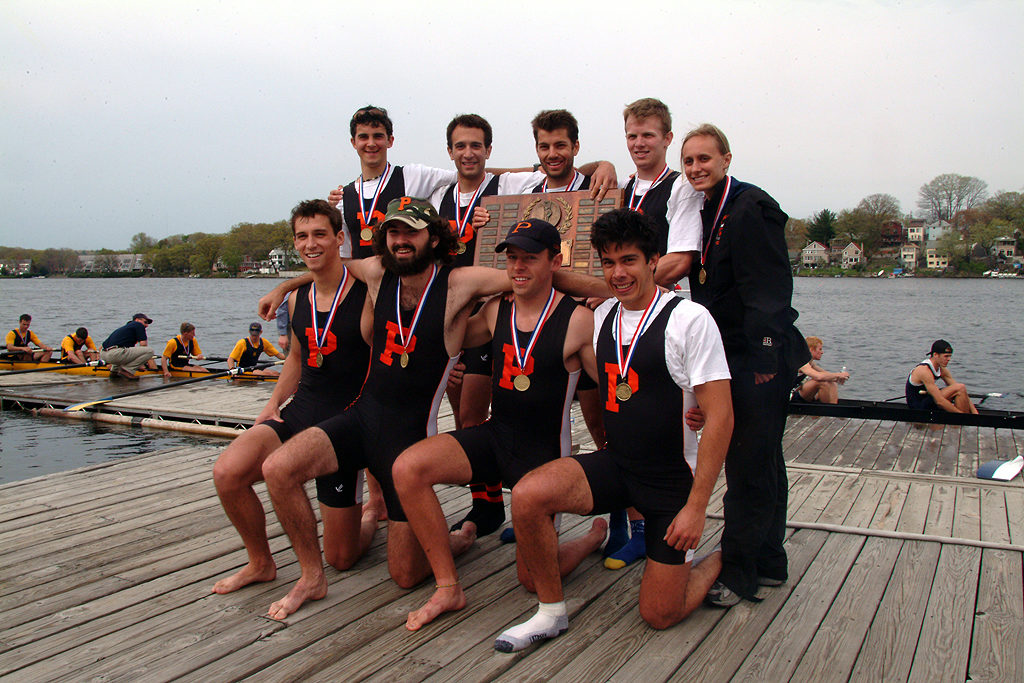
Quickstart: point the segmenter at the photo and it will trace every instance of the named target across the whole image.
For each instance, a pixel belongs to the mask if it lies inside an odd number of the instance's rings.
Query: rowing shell
[[[0,359],[0,378],[3,371],[48,370],[63,374],[90,376],[109,378],[109,365],[87,367],[64,367],[64,364],[53,362],[37,362]],[[265,381],[276,381],[277,377],[260,375],[249,372],[243,372],[233,376],[234,379]],[[209,373],[173,369],[169,370],[172,377],[183,378],[190,378],[202,376]],[[162,376],[162,370],[149,370],[141,369],[136,371],[137,376]],[[218,372],[215,368],[210,372]]]

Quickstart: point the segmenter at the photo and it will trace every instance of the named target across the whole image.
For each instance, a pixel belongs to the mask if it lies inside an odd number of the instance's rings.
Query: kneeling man
[[[490,419],[478,425],[426,439],[406,449],[393,465],[394,482],[411,527],[430,562],[438,590],[424,607],[409,614],[406,627],[414,631],[443,613],[464,608],[467,599],[459,583],[453,556],[469,547],[476,538],[476,524],[468,519],[449,536],[443,513],[432,486],[436,484],[466,484],[473,481],[501,481],[510,487],[534,467],[570,454],[571,444],[569,412],[582,364],[595,371],[592,343],[593,312],[553,289],[552,278],[562,265],[561,238],[553,224],[532,218],[514,225],[495,251],[507,251],[506,271],[512,287],[513,299],[493,298],[469,322],[465,344],[475,347],[490,339],[492,408]],[[588,534],[564,544],[559,553],[561,575],[566,575],[603,542],[608,523],[597,518]],[[520,564],[520,581],[530,589],[532,583]]]
[[[512,491],[512,513],[521,557],[535,586],[540,605],[535,617],[500,634],[494,648],[507,653],[562,633],[569,627],[558,567],[557,536],[551,519],[557,513],[597,514],[634,506],[646,517],[646,564],[638,604],[642,618],[654,628],[666,628],[680,621],[699,605],[721,569],[721,552],[714,552],[695,567],[691,559],[703,532],[707,504],[722,466],[732,431],[729,371],[717,326],[705,308],[660,290],[653,279],[658,260],[658,236],[647,215],[619,209],[601,217],[593,226],[592,241],[601,258],[605,281],[616,297],[599,306],[595,314],[594,341],[608,446],[603,450],[550,462],[524,476]],[[684,427],[684,412],[696,402],[707,418],[699,448],[694,434]]]

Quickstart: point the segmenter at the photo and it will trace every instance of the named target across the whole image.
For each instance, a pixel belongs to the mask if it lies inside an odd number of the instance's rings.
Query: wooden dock
[[[785,438],[790,484],[789,582],[759,591],[764,601],[722,609],[702,608],[677,627],[658,632],[644,625],[635,606],[643,562],[618,572],[605,570],[596,553],[565,581],[571,629],[561,637],[518,654],[500,654],[491,649],[495,635],[534,612],[535,598],[516,584],[513,545],[501,545],[496,534],[483,539],[458,562],[470,605],[412,635],[403,628],[406,613],[428,599],[433,585],[403,591],[388,579],[382,529],[368,554],[351,571],[328,570],[328,597],[305,607],[282,624],[262,615],[298,576],[294,557],[260,485],[279,571],[277,580],[224,596],[210,594],[212,582],[245,564],[241,543],[219,506],[211,479],[214,448],[180,448],[0,486],[0,677],[5,680],[384,681],[498,680],[622,681],[827,680],[1014,681],[1024,680],[1024,485],[973,479],[978,462],[1024,453],[1024,432],[801,416],[791,417]],[[222,384],[213,391],[183,388],[133,398],[131,410],[173,406],[173,413],[252,417],[270,389]],[[439,494],[449,518],[458,518],[470,504],[466,490],[445,486]],[[709,509],[704,548],[713,546],[721,532],[722,481]],[[581,534],[590,520],[568,515],[562,534]],[[5,397],[45,393],[43,385],[1,389]]]

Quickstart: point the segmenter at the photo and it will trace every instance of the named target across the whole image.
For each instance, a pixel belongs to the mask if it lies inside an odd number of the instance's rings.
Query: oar
[[[41,368],[36,368],[20,370],[7,371],[0,374],[0,376],[6,376],[31,373],[53,371],[63,370],[73,368],[90,367],[99,365],[100,361],[91,361],[86,363],[72,364],[62,364]]]
[[[63,412],[75,412],[91,406],[102,404],[126,397],[142,394],[193,383],[218,378],[225,377],[243,372],[243,368],[236,368],[229,370],[210,374],[167,384],[130,391],[95,400],[82,403],[66,407]],[[262,367],[284,363],[279,360],[272,363],[261,364]]]
[[[1005,481],[1010,481],[1019,474],[1024,467],[1024,454],[1008,461],[1003,461],[995,460],[986,462],[978,468],[976,475],[978,478]]]

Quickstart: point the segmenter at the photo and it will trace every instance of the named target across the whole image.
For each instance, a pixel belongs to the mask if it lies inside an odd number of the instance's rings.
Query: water
[[[166,431],[124,427],[71,420],[56,417],[34,416],[24,411],[0,411],[0,484],[63,471],[164,449],[182,446],[210,445],[222,448],[227,444],[227,440]]]
[[[972,393],[1001,393],[1005,396],[986,400],[985,407],[1024,411],[1024,364],[1020,363],[1018,346],[1024,341],[1024,282],[1015,280],[887,279],[796,278],[793,304],[801,314],[797,324],[804,334],[822,337],[826,348],[821,364],[831,371],[846,365],[852,378],[840,391],[840,397],[876,400],[902,396],[905,378],[915,363],[925,357],[933,340],[944,337],[955,349],[950,371],[957,380],[965,382]],[[17,326],[17,316],[26,311],[33,316],[32,328],[44,342],[56,348],[64,335],[83,324],[97,343],[139,311],[155,319],[148,331],[151,345],[159,351],[185,319],[197,326],[197,337],[206,355],[226,356],[256,318],[256,303],[278,280],[269,279],[143,279],[76,279],[0,280],[0,327],[4,332]],[[39,421],[39,433],[21,437],[22,421],[37,419],[6,412],[0,414],[0,480],[16,468],[10,460],[11,452],[32,461],[32,470],[18,478],[45,473],[40,463],[52,463],[59,470],[84,465],[108,451],[116,457],[164,446],[156,441],[135,442],[140,438],[167,438],[171,435],[111,427]],[[276,343],[277,333],[274,323],[264,323],[264,334]],[[56,438],[57,429],[73,435],[67,442]],[[123,445],[114,445],[112,435],[123,434]]]

